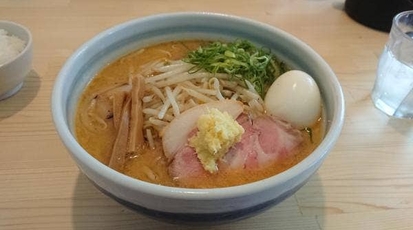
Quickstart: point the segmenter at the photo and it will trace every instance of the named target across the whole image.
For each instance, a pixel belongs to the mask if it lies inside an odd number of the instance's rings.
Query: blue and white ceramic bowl
[[[319,167],[336,142],[342,129],[344,114],[344,102],[342,90],[334,73],[324,60],[308,46],[296,38],[278,29],[262,23],[243,18],[227,15],[201,12],[162,14],[129,21],[104,31],[80,47],[68,60],[57,77],[52,96],[52,112],[56,128],[63,142],[80,169],[98,189],[125,206],[153,217],[173,222],[190,222],[219,223],[237,220],[256,214],[284,200],[303,186]],[[79,96],[88,82],[106,64],[138,48],[167,40],[194,39],[229,39],[244,38],[262,46],[268,47],[278,56],[294,67],[305,71],[314,77],[321,91],[328,121],[324,139],[317,149],[309,156],[297,165],[286,171],[273,177],[256,182],[239,186],[213,189],[187,189],[162,186],[140,181],[117,172],[104,165],[87,153],[76,140],[73,128],[74,112]]]

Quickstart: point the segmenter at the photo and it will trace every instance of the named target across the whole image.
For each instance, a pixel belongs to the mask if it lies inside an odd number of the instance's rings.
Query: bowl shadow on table
[[[118,229],[126,230],[131,229],[149,229],[153,230],[162,229],[193,229],[200,230],[213,229],[217,230],[232,229],[274,229],[293,230],[300,229],[319,230],[321,224],[317,217],[324,210],[322,206],[324,203],[322,186],[318,174],[313,175],[307,184],[302,188],[293,196],[285,200],[276,206],[269,209],[255,216],[240,221],[227,224],[203,226],[185,225],[172,224],[158,221],[130,210],[111,199],[99,191],[83,174],[79,173],[73,194],[72,221],[73,229],[79,230],[88,229],[97,229],[101,230]]]
[[[37,95],[41,85],[40,77],[36,71],[32,69],[28,74],[25,79],[22,88],[15,94],[10,97],[0,101],[0,121],[9,117],[17,113],[22,110],[31,103],[31,102]]]

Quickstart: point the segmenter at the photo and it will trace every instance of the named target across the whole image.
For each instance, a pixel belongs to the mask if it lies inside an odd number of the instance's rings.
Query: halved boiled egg
[[[314,80],[309,74],[299,70],[292,70],[283,74],[276,79],[270,87],[265,97],[264,102],[266,109],[269,114],[280,118],[292,124],[296,128],[301,129],[310,126],[315,123],[320,116],[321,110],[321,97],[319,89],[316,82]]]

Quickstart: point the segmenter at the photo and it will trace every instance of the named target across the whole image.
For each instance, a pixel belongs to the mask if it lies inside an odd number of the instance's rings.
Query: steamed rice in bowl
[[[169,219],[195,222],[224,221],[234,220],[254,214],[285,199],[302,186],[321,164],[324,158],[334,144],[341,129],[344,110],[342,92],[334,74],[325,62],[306,45],[289,35],[274,28],[249,20],[226,15],[199,13],[178,13],[150,17],[127,22],[100,34],[80,48],[65,64],[56,82],[52,100],[53,115],[59,134],[83,173],[102,191],[126,206],[149,215]],[[244,81],[234,83],[225,73],[208,73],[204,70],[197,70],[209,78],[170,85],[158,86],[149,79],[166,73],[165,69],[187,64],[179,61],[187,55],[182,53],[180,58],[172,58],[172,52],[159,47],[170,42],[195,41],[203,43],[211,41],[232,42],[238,39],[245,39],[260,48],[264,47],[292,69],[299,69],[313,77],[321,92],[323,113],[318,114],[320,133],[314,128],[314,151],[310,151],[289,169],[280,171],[248,182],[220,183],[220,171],[228,174],[232,171],[250,169],[253,165],[241,163],[234,169],[221,162],[243,162],[235,159],[236,153],[224,154],[241,148],[235,146],[245,142],[245,133],[258,140],[247,143],[258,143],[263,150],[272,149],[271,141],[260,141],[262,130],[268,127],[276,127],[296,140],[295,136],[310,137],[307,129],[298,127],[299,123],[286,123],[284,119],[275,121],[264,111],[256,108],[265,107],[266,98],[258,92],[259,97],[254,101],[248,97],[226,87],[242,87],[248,95],[256,89]],[[234,134],[229,141],[219,142],[227,151],[216,150],[217,155],[198,156],[212,145],[195,143],[210,134],[213,138],[218,132],[209,133],[202,124],[198,124],[200,112],[204,120],[223,121],[223,127],[230,127],[236,123],[243,128],[242,134]],[[131,124],[133,119],[143,122],[139,134],[133,133],[132,137],[116,141],[120,127],[128,127],[114,120],[141,106],[143,120],[134,118],[124,119]],[[99,137],[87,134],[90,138],[82,141],[82,133],[93,132],[84,124],[79,128],[83,118],[88,122],[99,124]],[[168,61],[156,64],[156,60],[136,61],[144,59],[145,52],[151,50]],[[183,180],[198,181],[207,177],[213,178],[199,188],[195,188],[192,182],[182,185],[176,183]],[[171,163],[179,166],[191,165],[191,173],[179,174],[180,170],[170,170]],[[177,157],[188,153],[190,162],[197,162],[198,167],[188,163],[176,164]],[[123,157],[113,157],[115,164],[110,165],[113,151],[120,146],[125,149]],[[155,162],[150,164],[139,162],[146,154],[139,154],[142,149],[149,150],[147,156]],[[138,95],[139,101],[132,107],[127,95]],[[112,106],[112,111],[96,109],[98,104]],[[150,153],[159,146],[164,149],[155,158]],[[90,109],[84,116],[77,112],[81,106]],[[92,147],[98,138],[106,147]],[[163,176],[170,176],[167,183],[155,181]],[[168,95],[173,95],[175,102],[184,101],[174,106],[171,98],[168,104]],[[163,173],[155,170],[153,165],[163,167]],[[185,178],[181,175],[195,175],[197,179]],[[144,85],[144,92],[132,89]],[[107,149],[104,154],[95,153],[100,149]],[[145,146],[128,144],[139,143],[144,140]],[[110,95],[114,92],[120,92],[121,97]],[[115,105],[119,106],[121,112],[114,112]],[[218,106],[201,106],[218,102]],[[159,106],[145,107],[150,102]],[[173,142],[160,140],[166,136]],[[187,123],[187,118],[192,122],[189,129]],[[105,130],[112,130],[112,134],[107,135]],[[192,107],[185,108],[187,100]],[[134,176],[137,167],[141,172]],[[111,75],[115,81],[106,80]],[[111,91],[120,86],[122,90]],[[186,75],[187,69],[179,73]],[[219,98],[218,90],[224,98]],[[110,141],[105,135],[112,136]],[[157,88],[162,94],[156,94]],[[270,138],[275,135],[263,135]],[[199,48],[198,44],[191,50]],[[272,84],[267,90],[271,92]],[[223,74],[227,77],[218,77]]]
[[[32,37],[30,31],[22,25],[9,21],[0,20],[0,100],[3,100],[12,96],[18,92],[22,87],[24,80],[30,71],[31,70],[32,54]]]
[[[0,30],[0,66],[10,61],[15,58],[18,54],[22,52],[25,47],[26,43],[26,42],[22,40],[18,37],[13,35],[10,35],[7,30],[1,29]]]

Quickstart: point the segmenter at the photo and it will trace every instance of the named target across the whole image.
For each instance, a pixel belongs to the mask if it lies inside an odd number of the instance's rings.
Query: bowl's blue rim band
[[[151,218],[162,221],[175,224],[209,224],[207,225],[215,224],[224,224],[240,220],[254,216],[271,208],[277,204],[282,202],[293,194],[300,189],[303,185],[307,183],[309,179],[303,181],[300,185],[295,187],[292,189],[285,192],[276,198],[254,206],[247,208],[239,210],[227,212],[207,213],[175,213],[159,211],[143,207],[132,203],[118,197],[99,186],[96,183],[89,179],[94,186],[100,191],[107,196],[115,200],[115,201],[131,210],[144,215]]]

